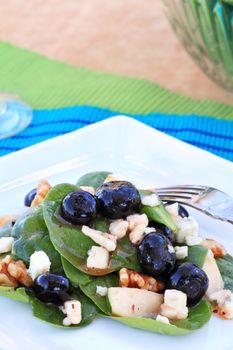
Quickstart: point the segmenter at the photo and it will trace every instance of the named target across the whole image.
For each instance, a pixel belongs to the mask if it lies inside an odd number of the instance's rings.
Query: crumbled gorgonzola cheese
[[[160,200],[157,194],[153,193],[149,195],[145,195],[142,199],[141,201],[143,205],[152,207],[160,205]]]
[[[161,306],[160,313],[161,315],[173,320],[184,319],[186,319],[188,315],[187,300],[187,295],[184,293],[180,291],[170,289],[172,290],[166,290],[164,296],[164,302]]]
[[[160,315],[157,315],[156,320],[162,322],[166,324],[170,324],[170,322],[168,318],[164,316]]]
[[[82,318],[82,314],[81,305],[80,301],[76,300],[69,300],[71,301],[67,301],[64,303],[64,307],[62,309],[63,313],[67,315],[63,320],[63,325],[65,326],[69,326],[73,324],[78,324],[81,322]]]
[[[185,240],[185,241],[188,246],[192,246],[201,244],[203,239],[201,237],[197,236],[198,237],[192,236],[187,236]]]
[[[156,229],[152,227],[146,227],[145,232],[145,234],[148,234],[152,232],[156,232]]]
[[[41,274],[49,272],[51,264],[50,260],[47,254],[43,251],[35,251],[30,257],[30,262],[28,272],[33,280],[38,276]]]
[[[96,289],[96,293],[100,295],[101,296],[106,296],[108,292],[108,288],[107,287],[99,286],[97,285]]]
[[[11,251],[14,240],[14,238],[12,237],[4,237],[0,238],[0,251],[1,255],[3,253],[7,253]]]
[[[187,237],[198,237],[199,226],[196,220],[192,217],[186,217],[180,219],[177,224],[178,231],[176,234],[176,239],[178,243],[184,243],[187,239]]]
[[[82,227],[82,231],[85,235],[89,237],[96,243],[103,247],[109,251],[114,251],[116,248],[116,240],[117,242],[116,236],[93,229],[87,226],[83,225]]]
[[[142,240],[144,237],[146,229],[146,225],[142,224],[138,225],[131,231],[129,235],[130,241],[134,244],[139,244]]]
[[[125,220],[120,219],[112,222],[109,227],[110,234],[111,234],[117,237],[117,239],[121,239],[122,238],[126,235],[128,228],[128,222]]]
[[[187,257],[188,255],[188,246],[175,246],[175,249],[176,257],[179,261],[179,259],[183,259]]]
[[[108,267],[109,261],[109,253],[105,248],[97,246],[92,246],[90,250],[88,251],[87,266],[89,268],[105,269]]]
[[[143,224],[147,227],[149,222],[148,218],[146,214],[134,214],[127,217],[128,224],[128,228],[130,232],[131,231],[137,226]]]
[[[209,299],[210,301],[215,302],[219,305],[223,305],[224,303],[228,301],[228,302],[233,300],[232,294],[230,290],[224,289],[217,291],[211,294],[210,293]]]

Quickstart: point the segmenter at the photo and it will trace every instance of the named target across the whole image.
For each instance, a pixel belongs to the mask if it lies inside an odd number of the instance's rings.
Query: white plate
[[[206,184],[216,187],[233,195],[233,164],[206,152],[184,143],[126,117],[115,117],[105,121],[89,126],[77,131],[39,144],[0,159],[0,215],[19,212],[23,210],[23,200],[25,193],[35,186],[38,179],[45,177],[54,184],[61,182],[74,182],[84,173],[96,170],[108,170],[124,174],[132,180],[139,186],[157,186],[186,183],[193,184]],[[233,346],[232,328],[233,321],[222,321],[214,318],[202,329],[190,335],[179,337],[169,337],[133,329],[116,322],[99,318],[90,325],[82,329],[58,329],[40,321],[32,316],[29,306],[0,297],[1,318],[0,329],[0,348],[5,350],[68,349],[122,350],[153,349],[192,350],[196,349],[209,350],[232,350]],[[195,211],[194,215],[200,223],[201,231],[209,237],[216,237],[226,245],[229,251],[233,254],[233,226],[213,220]]]

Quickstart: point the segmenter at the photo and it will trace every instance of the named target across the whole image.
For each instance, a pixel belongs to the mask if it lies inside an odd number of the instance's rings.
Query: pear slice
[[[207,297],[211,295],[211,294],[224,288],[224,284],[223,279],[221,275],[215,259],[213,254],[211,250],[209,250],[207,254],[202,268],[206,273],[209,279],[209,286],[206,293]]]
[[[132,288],[116,287],[112,287],[108,289],[108,297],[112,310],[112,314],[116,316],[131,317],[145,316],[149,314],[158,314],[160,307],[163,302],[163,295],[142,289]]]

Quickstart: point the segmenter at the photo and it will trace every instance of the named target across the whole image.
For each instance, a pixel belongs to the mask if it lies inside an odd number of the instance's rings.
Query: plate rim
[[[197,147],[193,146],[182,141],[178,140],[174,137],[168,135],[129,117],[123,116],[114,116],[116,117],[109,118],[105,120],[82,128],[72,132],[51,139],[37,144],[29,147],[22,150],[3,157],[1,157],[5,159],[0,160],[0,166],[2,165],[1,161],[14,161],[15,158],[20,158],[24,154],[31,157],[35,153],[33,152],[38,152],[41,148],[53,147],[54,144],[59,143],[68,138],[72,135],[74,136],[83,134],[87,133],[92,130],[93,131],[97,130],[103,126],[111,126],[120,123],[121,127],[131,126],[134,125],[141,128],[143,127],[143,130],[150,131],[152,136],[157,134],[161,135],[161,139],[166,138],[179,146],[183,146],[192,152],[201,152],[205,157],[211,158],[211,161],[219,161],[223,164],[228,167],[230,164],[231,171],[233,171],[233,164],[226,160],[212,154],[207,151],[202,150]],[[169,343],[175,338],[169,337]],[[154,338],[159,341],[158,342],[159,345],[160,343],[159,338]],[[206,336],[209,333],[205,333]],[[186,338],[184,337],[180,337],[180,338]],[[181,346],[182,350],[184,348]],[[163,344],[162,340],[161,344]],[[207,327],[208,325],[204,326]]]
[[[233,168],[233,162],[223,158],[208,151],[181,140],[175,137],[161,131],[131,117],[124,115],[116,115],[94,123],[64,134],[37,143],[6,155],[0,157],[0,163],[10,161],[21,156],[29,155],[30,153],[38,151],[43,148],[47,146],[51,146],[71,136],[73,136],[88,132],[97,130],[103,127],[106,127],[110,124],[121,124],[121,127],[124,123],[126,126],[131,123],[131,126],[139,126],[148,131],[156,133],[165,137],[180,145],[184,144],[186,148],[191,150],[200,152],[204,156],[208,156],[215,160],[219,161]]]

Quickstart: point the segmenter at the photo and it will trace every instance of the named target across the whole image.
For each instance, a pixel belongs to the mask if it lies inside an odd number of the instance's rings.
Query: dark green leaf
[[[180,328],[182,328],[190,330],[196,330],[201,328],[204,324],[208,322],[212,315],[212,311],[210,303],[206,300],[202,300],[198,305],[194,307],[189,309],[189,314],[187,319],[173,322],[173,324]]]
[[[175,224],[170,215],[162,203],[161,204],[153,207],[143,205],[141,208],[141,213],[145,213],[149,219],[149,220],[164,224],[165,225],[170,228],[173,232],[177,232],[177,228]]]
[[[137,256],[137,247],[131,243],[127,236],[125,238],[118,240],[117,247],[116,251],[113,252],[111,256],[110,265],[112,271],[116,271],[123,267],[131,269],[136,271],[140,271],[140,268]]]
[[[107,296],[100,296],[96,291],[97,286],[108,287],[106,288],[118,286],[118,277],[115,273],[104,276],[98,277],[87,275],[77,269],[66,260],[62,258],[63,267],[66,275],[73,285],[80,288],[84,294],[90,298],[98,307],[101,311],[108,315],[111,315],[111,307],[108,300]]]
[[[51,263],[51,271],[59,274],[62,270],[62,268],[60,256],[54,248],[50,240],[48,230],[43,217],[43,213],[42,206],[37,206],[39,207],[30,208],[23,216],[18,219],[13,228],[12,232],[12,236],[16,238],[16,239],[13,245],[13,250],[14,254],[17,258],[23,260],[27,266],[30,261],[30,256],[36,251],[42,250],[46,252],[50,259]]]
[[[29,298],[25,290],[25,289],[26,288],[20,287],[16,289],[11,287],[8,287],[0,286],[0,296],[2,296],[15,300],[26,303],[29,302]]]
[[[229,254],[221,258],[216,259],[217,264],[219,268],[221,275],[224,281],[224,286],[226,289],[230,289],[233,293],[233,257]]]
[[[151,332],[156,333],[164,334],[173,336],[178,335],[184,335],[190,333],[190,330],[181,328],[179,328],[171,324],[165,324],[164,322],[158,321],[154,319],[148,318],[144,318],[122,317],[110,317],[110,318],[119,322],[127,325],[134,328],[140,329]]]
[[[68,327],[63,326],[63,320],[65,317],[64,313],[56,306],[50,305],[43,303],[36,298],[30,295],[30,301],[32,305],[33,315],[41,320],[56,326],[66,328]],[[92,322],[96,318],[97,314],[97,309],[93,303],[81,292],[76,291],[72,297],[72,298],[80,301],[82,306],[82,320],[80,324],[71,326],[68,328],[73,328],[85,326]]]
[[[204,247],[200,245],[194,245],[196,246],[192,246],[188,247],[188,257],[184,260],[187,262],[189,262],[195,264],[199,267],[202,268],[204,264],[206,257],[206,256],[208,252],[208,248]]]
[[[105,171],[97,171],[95,172],[91,172],[86,174],[79,178],[78,182],[77,180],[77,185],[80,186],[90,186],[95,188],[95,189],[102,185],[107,176],[112,173]]]
[[[166,324],[162,322],[149,318],[144,318],[122,317],[110,317],[113,319],[120,322],[128,325],[132,327],[158,333],[170,335],[182,335],[187,334],[195,330],[199,329],[208,322],[212,315],[212,313],[210,305],[207,301],[203,300],[194,308],[190,309],[188,318],[186,320],[173,322],[172,324]]]
[[[49,230],[50,238],[56,250],[74,266],[84,272],[89,274],[104,275],[118,270],[123,267],[130,268],[138,271],[137,252],[136,247],[132,245],[128,238],[123,239],[119,241],[116,251],[111,256],[109,270],[98,271],[88,270],[86,263],[88,252],[93,245],[97,245],[94,241],[82,233],[81,228],[69,224],[60,219],[58,215],[60,206],[62,200],[69,192],[77,190],[77,186],[66,184],[61,184],[52,188],[46,197],[44,204],[44,217]]]
[[[98,218],[91,224],[93,225],[91,225],[93,229],[98,230],[104,232],[108,232],[109,228],[109,222],[106,220],[102,218]]]

